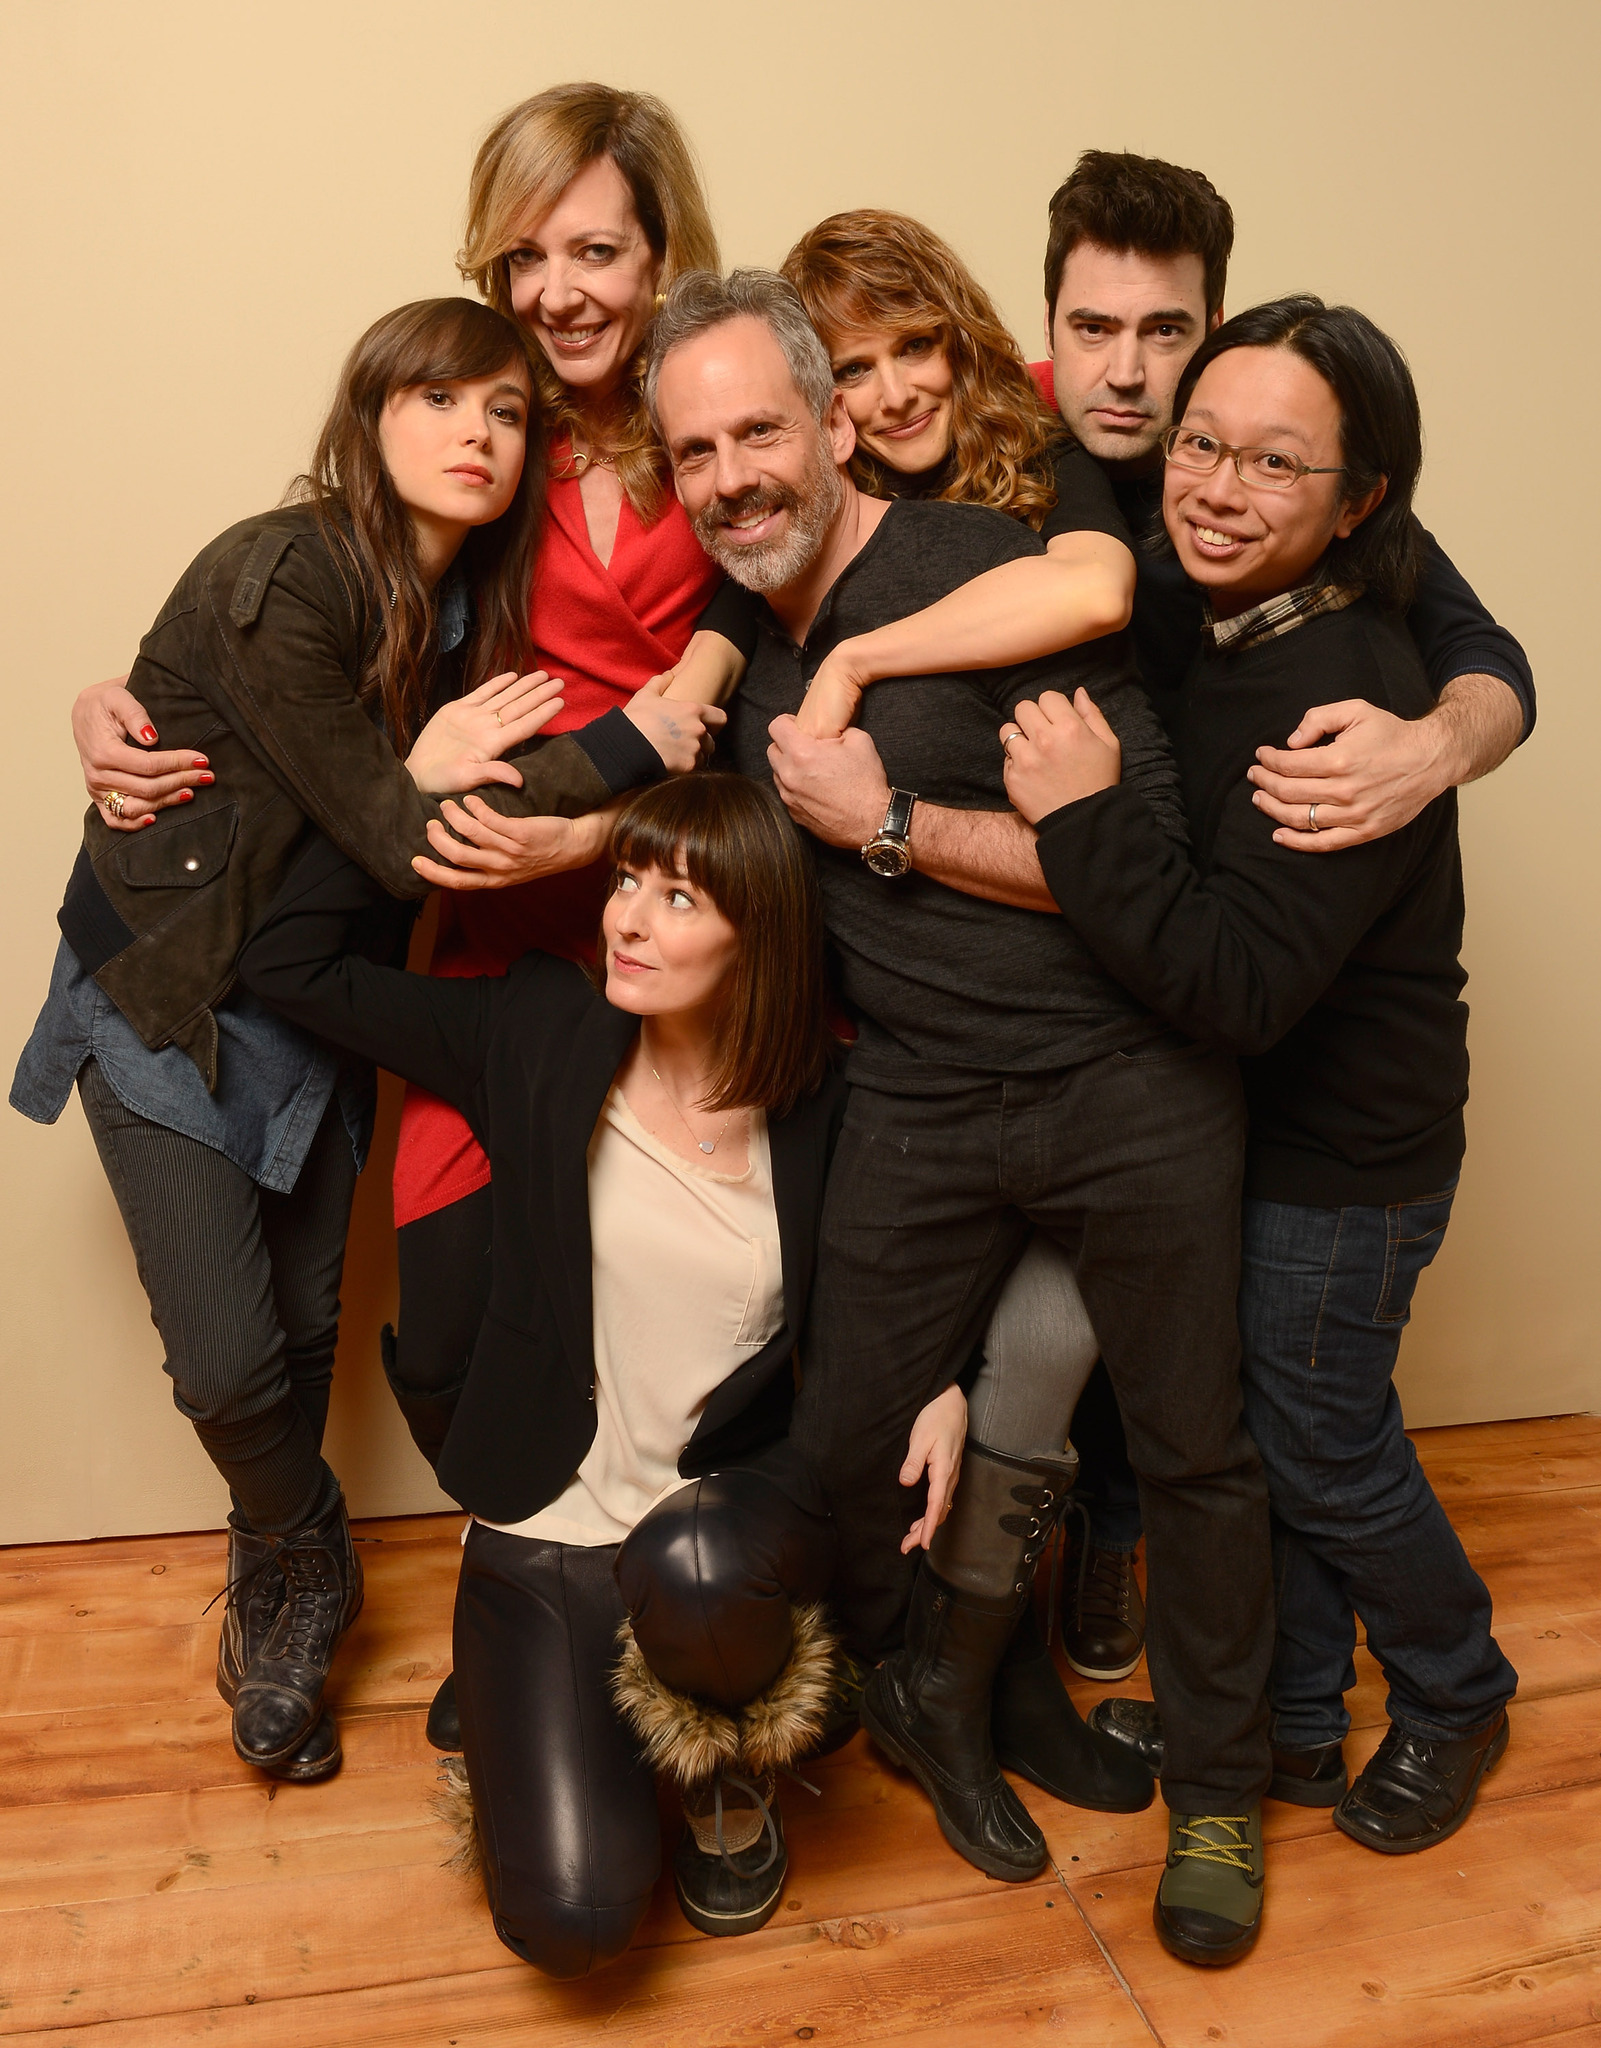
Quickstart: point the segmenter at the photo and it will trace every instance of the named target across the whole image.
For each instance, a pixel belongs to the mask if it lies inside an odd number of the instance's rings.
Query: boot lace
[[[764,1875],[774,1864],[779,1852],[779,1839],[769,1804],[756,1785],[730,1771],[724,1770],[718,1773],[714,1788],[714,1831],[719,1853],[727,1869],[737,1876],[754,1877]],[[725,1783],[736,1787],[746,1794],[759,1814],[768,1839],[768,1852],[762,1863],[753,1871],[742,1872],[734,1862],[726,1842],[723,1817],[723,1788]]]
[[[1176,1830],[1183,1844],[1171,1852],[1169,1861],[1176,1863],[1186,1858],[1233,1870],[1249,1876],[1252,1869],[1248,1836],[1249,1816],[1194,1815],[1180,1821]],[[1215,1840],[1201,1833],[1204,1827],[1227,1831],[1224,1840]]]

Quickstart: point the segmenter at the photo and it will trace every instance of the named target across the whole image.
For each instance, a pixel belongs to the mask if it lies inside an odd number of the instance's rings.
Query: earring
[[[654,310],[659,313],[665,303],[666,294],[659,292],[655,295],[654,306]]]

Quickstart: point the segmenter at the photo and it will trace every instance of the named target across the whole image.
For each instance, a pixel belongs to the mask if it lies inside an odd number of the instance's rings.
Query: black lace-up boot
[[[283,1604],[286,1590],[274,1540],[242,1527],[230,1516],[225,1604],[219,1644],[216,1681],[219,1694],[232,1707],[248,1664],[260,1648]],[[291,1782],[314,1782],[334,1775],[342,1765],[342,1749],[334,1716],[326,1710],[305,1740],[285,1762],[267,1774]]]
[[[1105,1684],[1127,1678],[1137,1667],[1145,1646],[1145,1609],[1135,1575],[1133,1553],[1098,1547],[1089,1541],[1086,1527],[1075,1528],[1068,1546],[1061,1613],[1064,1650],[1070,1667],[1081,1676]]]
[[[1017,1883],[1035,1877],[1048,1861],[1045,1841],[1026,1808],[1001,1775],[991,1735],[991,1696],[996,1673],[1030,1594],[1035,1569],[1061,1513],[1076,1470],[1076,1458],[1021,1461],[969,1440],[953,1509],[937,1532],[914,1584],[904,1648],[875,1671],[862,1698],[862,1723],[885,1754],[912,1773],[932,1800],[940,1830],[958,1853],[991,1876]]]
[[[233,1741],[240,1759],[272,1772],[290,1763],[321,1722],[323,1689],[339,1642],[358,1614],[362,1603],[362,1575],[342,1494],[318,1522],[273,1542],[284,1583],[284,1599],[265,1636],[239,1679],[234,1703]]]

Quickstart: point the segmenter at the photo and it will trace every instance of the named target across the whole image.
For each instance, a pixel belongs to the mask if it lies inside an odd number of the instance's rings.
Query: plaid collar
[[[1209,600],[1205,602],[1203,632],[1215,652],[1241,652],[1271,639],[1285,635],[1311,619],[1346,608],[1362,595],[1363,585],[1339,585],[1326,581],[1312,582],[1280,594],[1237,615],[1221,620],[1214,617]]]

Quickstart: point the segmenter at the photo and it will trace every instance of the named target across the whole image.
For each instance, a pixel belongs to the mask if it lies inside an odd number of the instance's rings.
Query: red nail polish
[[[206,786],[215,782],[215,775],[209,771],[202,774],[199,779],[201,786]]]
[[[209,761],[207,757],[201,756],[194,756],[190,765],[194,768],[205,768],[209,767]]]
[[[190,789],[182,789],[178,794],[178,801],[185,803],[193,801],[194,792]]]
[[[141,731],[140,737],[148,744],[153,744],[158,736],[156,730],[151,726],[147,724]]]

